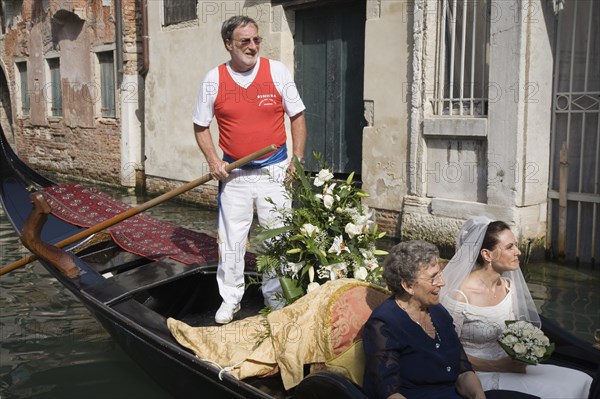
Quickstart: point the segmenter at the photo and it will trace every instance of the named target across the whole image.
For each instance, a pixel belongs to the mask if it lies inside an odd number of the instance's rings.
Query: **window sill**
[[[425,119],[423,123],[423,132],[424,136],[466,137],[483,138],[487,136],[487,118],[461,117],[431,117]]]

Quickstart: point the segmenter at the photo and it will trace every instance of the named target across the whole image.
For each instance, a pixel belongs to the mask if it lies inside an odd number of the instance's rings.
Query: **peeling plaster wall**
[[[46,90],[47,84],[46,80],[44,51],[43,47],[44,39],[44,30],[42,24],[36,24],[30,29],[28,44],[29,42],[28,83],[28,87],[30,91],[30,115],[29,122],[33,125],[48,125],[46,114],[47,105],[46,98]]]
[[[93,60],[95,47],[114,44],[115,28],[113,14],[114,8],[102,0],[24,0],[19,4],[13,2],[7,16],[6,32],[2,39],[4,44],[2,56],[7,69],[12,114],[10,118],[15,136],[16,148],[20,156],[38,170],[61,174],[66,177],[115,184],[119,182],[120,158],[120,126],[117,118],[104,119],[100,117]],[[56,58],[60,61],[63,115],[58,117],[48,115],[50,97],[47,76],[47,58]],[[30,115],[22,115],[19,90],[16,77],[16,61],[26,61],[30,96]],[[124,0],[134,4],[136,0]]]
[[[73,13],[54,24],[55,35],[60,51],[64,124],[71,128],[77,127],[90,128],[94,127],[94,113],[95,99],[89,91],[94,89],[94,77],[92,69],[90,51],[91,43],[83,20],[76,18]]]
[[[363,188],[371,195],[365,202],[371,207],[378,209],[381,214],[386,213],[387,217],[382,220],[382,228],[394,236],[398,219],[390,215],[402,209],[402,199],[407,194],[409,166],[408,148],[409,142],[409,122],[410,88],[412,80],[411,60],[414,49],[412,43],[412,8],[408,1],[368,1],[365,40],[365,81],[364,85],[365,115],[368,125],[363,131],[363,155],[362,172]]]

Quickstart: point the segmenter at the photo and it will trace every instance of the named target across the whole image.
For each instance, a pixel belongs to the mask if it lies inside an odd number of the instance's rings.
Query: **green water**
[[[158,386],[122,351],[81,303],[57,281],[36,261],[0,277],[0,398],[54,398],[58,399],[105,398],[168,398],[171,397]],[[7,265],[29,254],[21,245],[1,207],[0,210],[0,257],[2,265]]]
[[[594,269],[588,265],[576,267],[568,264],[563,265],[549,262],[534,262],[524,267],[525,274],[527,282],[539,312],[583,340],[594,343],[594,332],[600,328],[600,277],[600,270]]]

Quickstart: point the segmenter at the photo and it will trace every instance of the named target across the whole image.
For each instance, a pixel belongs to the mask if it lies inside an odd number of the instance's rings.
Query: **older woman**
[[[366,358],[363,388],[370,398],[485,398],[481,384],[476,376],[455,332],[450,314],[439,303],[439,292],[444,283],[441,272],[437,247],[425,241],[407,241],[394,246],[385,260],[383,276],[393,295],[377,308],[366,323],[363,334],[363,342]]]
[[[585,373],[572,369],[546,364],[528,366],[507,356],[497,341],[504,328],[506,320],[526,320],[537,326],[541,325],[539,316],[519,266],[519,250],[513,233],[507,223],[480,216],[468,219],[458,233],[456,253],[444,269],[444,274],[447,284],[441,291],[441,301],[453,316],[458,334],[470,361],[485,389],[511,389],[536,395],[542,398],[587,398],[592,379]]]

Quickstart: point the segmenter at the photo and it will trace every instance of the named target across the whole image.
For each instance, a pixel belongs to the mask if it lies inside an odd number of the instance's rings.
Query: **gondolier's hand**
[[[285,183],[291,183],[295,177],[296,169],[293,163],[289,163],[288,167],[286,172]]]
[[[209,166],[210,174],[214,180],[222,180],[228,177],[230,175],[229,174],[225,168],[229,163],[225,161],[218,159],[214,161],[209,163]]]
[[[289,184],[290,183],[295,179],[297,170],[294,161],[292,160],[289,164],[287,169],[286,174],[285,182]],[[298,157],[298,161],[299,161],[301,165],[304,165],[303,157]]]

